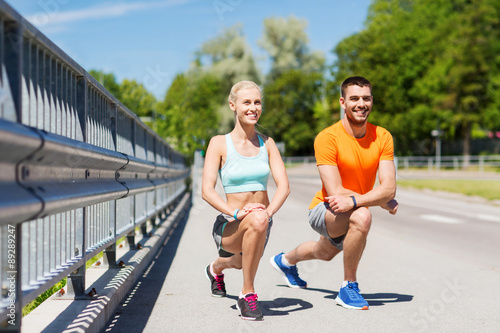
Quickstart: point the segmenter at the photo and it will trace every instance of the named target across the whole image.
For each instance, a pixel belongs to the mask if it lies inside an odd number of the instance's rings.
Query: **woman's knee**
[[[351,222],[350,220],[351,227],[354,227],[361,231],[361,232],[368,233],[369,229],[370,229],[372,220],[372,215],[370,211],[366,208],[364,207],[360,207],[353,212],[351,216]]]
[[[264,211],[253,211],[246,217],[247,221],[244,221],[248,223],[248,228],[251,229],[256,232],[261,233],[265,233],[267,230],[269,226],[269,219],[268,214]]]

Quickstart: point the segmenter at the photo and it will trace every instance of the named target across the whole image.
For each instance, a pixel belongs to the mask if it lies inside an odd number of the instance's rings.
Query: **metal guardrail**
[[[85,299],[85,262],[104,250],[106,262],[111,266],[116,264],[116,241],[127,234],[131,248],[134,243],[135,228],[140,227],[145,233],[146,221],[151,221],[154,225],[159,217],[167,215],[186,190],[186,178],[190,175],[183,156],[174,150],[160,137],[140,121],[138,117],[108,92],[88,73],[2,0],[0,0],[0,280],[2,291],[0,298],[0,330],[20,331],[22,307],[62,279],[68,277],[68,296],[77,299]]]

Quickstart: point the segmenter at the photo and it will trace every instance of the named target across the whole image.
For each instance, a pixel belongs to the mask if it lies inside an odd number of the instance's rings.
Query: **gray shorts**
[[[313,208],[309,210],[308,216],[309,222],[312,228],[321,235],[327,238],[333,246],[340,250],[343,250],[343,242],[346,235],[344,235],[332,239],[328,234],[326,226],[325,216],[329,206],[327,202],[321,202]]]
[[[218,252],[220,257],[230,257],[234,255],[234,253],[226,252],[222,247],[222,237],[224,229],[227,224],[229,220],[233,220],[233,217],[225,214],[221,214],[217,216],[215,223],[214,221],[212,234],[217,247]],[[265,245],[266,247],[269,237],[271,228],[273,223],[273,219],[269,217],[269,225],[267,230],[266,237]]]

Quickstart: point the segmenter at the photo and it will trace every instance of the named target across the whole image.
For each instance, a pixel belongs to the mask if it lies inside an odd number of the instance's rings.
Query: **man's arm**
[[[354,201],[351,196],[355,198],[357,207],[362,206],[366,207],[375,206],[380,206],[388,211],[392,214],[396,213],[398,207],[397,203],[394,199],[396,191],[396,179],[394,162],[389,160],[384,160],[379,162],[379,179],[380,185],[363,195],[347,189],[342,186],[342,182],[338,168],[330,165],[322,165],[318,166],[319,172],[328,194],[326,198],[329,203],[332,210],[337,213],[346,212],[354,208]]]

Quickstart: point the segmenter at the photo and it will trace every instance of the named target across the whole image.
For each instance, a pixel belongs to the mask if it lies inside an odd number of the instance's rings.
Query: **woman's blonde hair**
[[[228,102],[236,103],[236,95],[239,90],[255,88],[256,89],[262,94],[260,87],[254,82],[252,81],[241,81],[235,84],[234,84],[232,88],[228,97]]]

